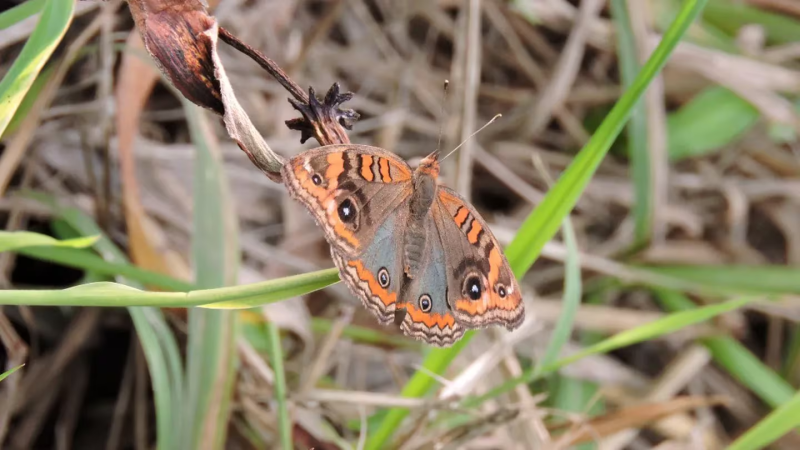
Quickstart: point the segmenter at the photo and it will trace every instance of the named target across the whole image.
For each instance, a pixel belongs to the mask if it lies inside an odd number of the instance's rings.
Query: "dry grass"
[[[491,0],[408,2],[353,0],[313,2],[292,1],[221,2],[215,13],[224,27],[281,64],[300,85],[323,90],[336,80],[357,95],[348,105],[363,115],[350,134],[351,141],[388,148],[412,162],[436,148],[441,124],[444,149],[452,148],[497,113],[504,117],[466,144],[444,167],[443,181],[472,199],[505,243],[549,186],[532,159],[539,158],[550,173],[558,175],[592,132],[592,126],[621,92],[613,32],[605,1],[521,1],[523,12]],[[601,440],[601,448],[719,448],[763,417],[769,408],[717,366],[694,340],[717,332],[731,333],[769,366],[780,370],[790,335],[800,318],[794,307],[739,311],[723,320],[608,355],[593,356],[562,370],[563,376],[597,385],[596,399],[612,412],[601,422],[584,422],[586,411],[566,412],[524,387],[451,422],[429,426],[430,411],[451,409],[459,396],[483,392],[516,375],[542,352],[561,309],[565,249],[554,241],[522,282],[533,321],[515,334],[483,331],[449,368],[439,396],[426,400],[401,398],[397,393],[420,363],[419,345],[368,344],[347,333],[354,324],[396,337],[400,331],[379,327],[342,286],[264,307],[263,314],[246,313],[244,328],[254,327],[268,317],[282,330],[296,447],[334,448],[332,432],[354,443],[362,442],[358,429],[378,408],[402,406],[412,410],[401,448],[532,448],[519,442],[538,442],[557,449],[579,440]],[[650,245],[632,257],[634,191],[626,157],[607,157],[572,215],[586,284],[604,277],[647,282],[646,276],[625,263],[800,265],[800,164],[797,142],[775,143],[775,125],[797,132],[800,126],[790,98],[800,93],[797,43],[769,46],[756,38],[737,55],[683,42],[646,99],[653,159],[654,226]],[[136,232],[140,265],[185,279],[190,275],[192,150],[180,102],[158,82],[156,72],[135,56],[120,65],[119,43],[137,48],[128,9],[113,1],[76,17],[58,62],[70,61],[87,40],[94,46],[64,73],[58,72],[17,132],[0,144],[0,187],[39,189],[90,213],[120,245],[128,245]],[[25,379],[1,384],[0,439],[13,448],[145,448],[153,436],[147,375],[124,311],[6,308],[0,315],[0,332],[8,364],[28,358]],[[303,207],[288,200],[282,187],[263,176],[217,125],[241,234],[243,257],[239,280],[242,284],[331,266],[326,243]],[[755,106],[761,118],[747,133],[707,155],[668,162],[666,116],[711,85],[723,85]],[[228,448],[277,447],[274,374],[257,342],[239,340],[240,365]],[[307,148],[283,123],[294,116],[285,91],[250,60],[226,46],[220,46],[223,62],[242,104],[271,147],[287,157]],[[601,305],[584,304],[577,315],[575,349],[580,335],[605,335],[632,328],[664,314],[645,290],[613,289],[604,291]],[[6,286],[64,285],[77,281],[74,273],[3,255],[0,273]],[[36,203],[7,195],[0,202],[6,229],[46,230],[51,213]],[[658,39],[651,8],[632,9],[641,54],[651,51]],[[8,62],[19,49],[19,38],[0,39],[0,60]],[[749,2],[800,16],[791,2],[758,0]],[[170,316],[179,335],[186,327],[179,310]],[[452,83],[443,108],[442,80]],[[779,445],[793,449],[796,435]],[[788,379],[800,382],[798,366]]]

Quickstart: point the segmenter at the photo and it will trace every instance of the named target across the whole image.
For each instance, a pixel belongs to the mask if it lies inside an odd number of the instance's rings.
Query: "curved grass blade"
[[[565,261],[565,276],[562,313],[559,317],[542,358],[537,364],[535,371],[547,366],[557,360],[564,345],[568,342],[573,330],[574,319],[580,306],[582,293],[582,285],[578,246],[571,220],[565,218],[562,228],[564,242],[567,252],[567,257]]]
[[[746,450],[767,448],[771,443],[800,426],[800,392],[797,392],[790,400],[768,415],[729,446],[727,450]]]
[[[9,376],[15,372],[25,366],[22,364],[7,371],[1,374],[0,375],[0,381],[2,381]]]
[[[61,40],[72,19],[75,5],[75,0],[48,0],[43,6],[41,15],[37,24],[16,60],[0,82],[0,96],[3,100],[0,104],[0,138],[2,136],[11,119],[42,68],[49,58]]]
[[[661,69],[686,30],[705,5],[706,0],[687,0],[669,29],[665,32],[662,40],[631,85],[622,96],[587,144],[576,157],[553,188],[549,191],[542,202],[527,219],[505,253],[516,276],[521,277],[530,267],[538,256],[545,243],[550,240],[581,194],[599,164],[624,126],[634,106],[642,96],[650,82]],[[417,371],[402,390],[403,397],[421,397],[428,393],[435,381],[427,373],[441,374],[474,335],[470,331],[453,347],[446,349],[432,349],[423,363],[426,371]],[[366,448],[372,450],[384,448],[408,413],[405,409],[394,408],[388,412],[376,430],[367,441]]]
[[[93,283],[62,290],[0,290],[0,305],[64,306],[123,307],[142,306],[165,307],[182,307],[201,306],[212,309],[230,309],[249,308],[290,298],[316,291],[338,281],[338,272],[335,268],[277,279],[243,286],[183,292],[155,292],[145,291],[121,284],[108,282]]]
[[[269,342],[269,358],[275,375],[274,392],[277,405],[278,419],[278,428],[281,445],[282,450],[293,450],[292,435],[292,423],[288,408],[287,399],[288,391],[286,385],[286,377],[283,362],[283,354],[281,345],[279,329],[276,324],[269,322],[265,324]]]
[[[26,247],[37,246],[67,247],[76,248],[84,248],[92,246],[98,240],[98,236],[93,236],[62,240],[58,240],[50,236],[28,231],[0,231],[0,252],[18,250]]]
[[[646,105],[644,101],[638,101],[634,107],[626,128],[628,155],[630,162],[635,199],[632,210],[635,226],[635,243],[641,245],[649,240],[652,223],[652,212],[653,204],[650,167],[651,161],[648,143],[648,129]],[[627,89],[633,82],[640,69],[635,36],[631,24],[626,0],[610,0],[610,7],[615,27],[620,75],[623,87]]]

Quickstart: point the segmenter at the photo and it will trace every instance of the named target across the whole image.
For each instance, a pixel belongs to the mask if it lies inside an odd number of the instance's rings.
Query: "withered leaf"
[[[281,182],[280,169],[284,160],[272,151],[254,126],[246,113],[237,100],[217,53],[217,46],[219,29],[215,18],[208,14],[204,5],[198,0],[130,0],[129,5],[138,29],[141,34],[147,50],[169,82],[193,103],[211,110],[222,116],[228,133],[258,168],[274,181]]]

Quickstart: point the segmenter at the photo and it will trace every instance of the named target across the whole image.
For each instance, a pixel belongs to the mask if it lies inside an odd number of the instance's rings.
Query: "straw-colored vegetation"
[[[442,181],[467,196],[488,220],[523,288],[528,319],[518,331],[471,331],[452,348],[432,349],[376,322],[340,283],[321,233],[303,207],[289,199],[268,164],[241,149],[275,161],[319,145],[284,124],[300,115],[285,99],[306,95],[284,87],[224,37],[217,43],[223,83],[169,75],[183,62],[216,63],[196,39],[180,40],[180,28],[212,23],[201,10],[147,9],[170,1],[30,0],[0,7],[0,237],[0,364],[0,448],[20,448],[545,449],[799,448],[800,442],[800,140],[800,7],[782,0],[455,0],[213,1],[210,12],[224,30],[275,61],[297,85],[324,94],[335,81],[356,96],[344,105],[361,115],[348,140],[390,149],[414,164],[442,141],[444,151],[466,142],[444,165]],[[498,113],[504,116],[473,138],[469,135]],[[154,63],[162,55],[183,55],[175,61]]]

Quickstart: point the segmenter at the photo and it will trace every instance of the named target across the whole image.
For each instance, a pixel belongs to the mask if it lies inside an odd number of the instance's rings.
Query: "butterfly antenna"
[[[474,132],[463,141],[456,147],[441,159],[442,161],[451,155],[460,148],[470,139],[477,134],[490,125],[496,120],[502,116],[502,114],[497,114],[483,126]]]
[[[441,117],[439,121],[439,132],[437,146],[434,154],[438,155],[441,148],[441,145],[443,133],[443,125],[444,121],[445,111],[447,100],[447,95],[449,84],[449,80],[446,79],[444,82],[443,91],[443,99],[441,107]]]

